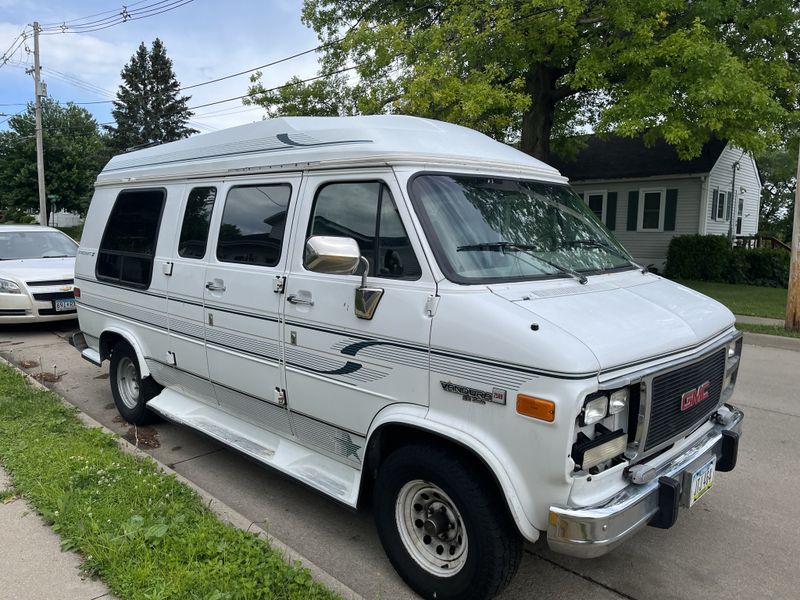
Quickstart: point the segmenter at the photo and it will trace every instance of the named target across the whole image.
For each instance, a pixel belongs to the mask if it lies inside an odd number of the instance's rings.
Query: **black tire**
[[[379,538],[394,568],[412,589],[424,598],[449,599],[481,599],[494,597],[511,581],[520,563],[522,552],[522,540],[508,512],[505,502],[495,484],[481,468],[467,461],[462,454],[434,445],[415,445],[402,448],[390,455],[380,467],[374,491],[374,512]],[[419,526],[420,519],[410,518],[407,526],[401,525],[398,514],[406,514],[401,506],[409,506],[411,511],[416,511],[416,500],[428,497],[423,484],[431,484],[443,492],[444,502],[452,504],[457,510],[451,513],[436,505],[436,499],[426,505],[428,510],[461,517],[435,525],[429,518],[424,522],[432,528],[441,526],[442,533],[432,538],[429,530]],[[462,563],[450,565],[456,571],[454,575],[444,576],[443,565],[446,561],[440,561],[438,574],[421,566],[420,560],[425,561],[428,546],[440,555],[456,554]],[[462,526],[467,543],[461,551],[459,537],[443,544],[452,544],[442,553],[440,539],[454,529],[461,531]],[[419,515],[430,514],[423,508]],[[435,563],[438,557],[430,555]]]
[[[136,425],[148,425],[158,420],[158,415],[148,409],[146,405],[148,401],[160,393],[162,388],[150,377],[142,378],[136,353],[128,343],[119,342],[112,351],[110,362],[109,375],[112,393],[118,412],[129,423]]]

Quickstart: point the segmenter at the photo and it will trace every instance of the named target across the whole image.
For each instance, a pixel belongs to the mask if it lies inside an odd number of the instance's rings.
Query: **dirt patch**
[[[43,383],[54,383],[60,381],[61,377],[61,374],[59,374],[48,372],[41,372],[39,373],[35,373],[31,375],[34,379]]]
[[[117,415],[111,420],[115,423],[124,424],[124,425],[128,425],[128,424],[121,415]]]
[[[23,360],[20,362],[20,366],[25,369],[29,369],[34,368],[39,366],[39,362],[32,360]]]
[[[161,445],[159,440],[157,431],[153,428],[149,427],[143,427],[131,426],[123,437],[128,441],[136,446],[140,447],[157,448]]]
[[[112,402],[105,405],[104,404],[104,409],[107,410],[111,410],[116,409],[116,405]]]

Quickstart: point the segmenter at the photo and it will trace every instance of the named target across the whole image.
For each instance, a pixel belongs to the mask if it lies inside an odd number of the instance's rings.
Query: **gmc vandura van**
[[[208,435],[352,508],[371,502],[380,539],[395,569],[415,591],[427,598],[482,598],[494,595],[509,582],[519,563],[523,542],[545,537],[552,550],[579,557],[596,557],[613,549],[646,525],[668,528],[709,490],[718,474],[735,468],[742,413],[730,404],[743,345],[731,313],[718,303],[639,267],[554,168],[467,128],[412,117],[378,116],[343,118],[281,118],[203,135],[114,157],[98,177],[76,262],[75,289],[81,330],[73,342],[86,359],[98,365],[109,359],[111,392],[124,419],[139,425],[158,415]]]

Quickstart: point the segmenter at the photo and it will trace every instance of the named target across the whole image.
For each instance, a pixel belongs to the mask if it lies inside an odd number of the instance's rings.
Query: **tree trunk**
[[[553,70],[542,64],[532,66],[526,77],[526,89],[531,98],[531,107],[522,115],[521,150],[545,162],[550,159],[550,139],[553,127],[555,104],[554,93],[557,76]]]

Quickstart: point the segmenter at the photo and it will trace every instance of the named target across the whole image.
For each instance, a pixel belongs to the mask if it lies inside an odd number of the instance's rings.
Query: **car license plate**
[[[73,299],[55,299],[54,302],[54,307],[56,312],[62,312],[74,310],[76,309],[75,300]]]
[[[707,462],[693,473],[692,472],[689,502],[690,507],[698,500],[713,486],[716,458],[715,455]]]

